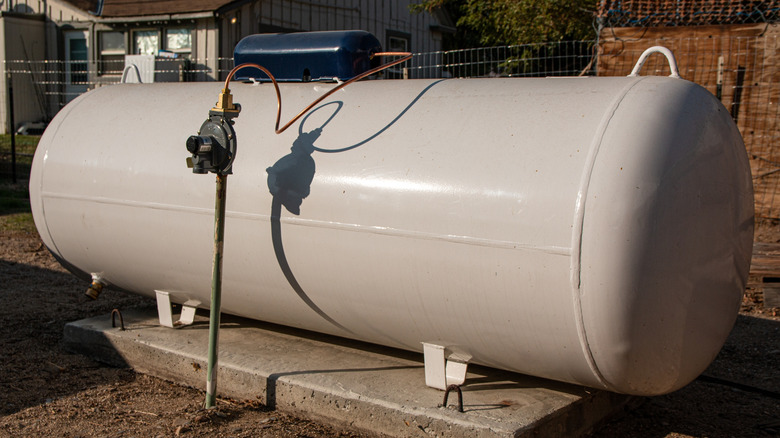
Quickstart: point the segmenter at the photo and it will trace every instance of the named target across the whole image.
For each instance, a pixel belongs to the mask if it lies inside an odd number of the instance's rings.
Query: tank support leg
[[[173,317],[172,304],[169,292],[155,290],[156,296],[159,320],[161,326],[172,328],[189,325],[193,323],[196,309],[200,302],[195,300],[189,300],[184,303],[178,320],[174,322]]]
[[[449,385],[460,385],[464,383],[466,377],[468,362],[472,357],[464,352],[454,352],[445,346],[432,343],[423,342],[424,352],[424,361],[426,385],[430,387],[442,390],[446,390]]]

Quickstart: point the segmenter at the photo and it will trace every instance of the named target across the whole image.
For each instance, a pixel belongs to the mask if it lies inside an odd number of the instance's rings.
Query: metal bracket
[[[460,351],[455,351],[457,347],[449,347],[436,344],[423,342],[424,361],[426,385],[430,387],[442,390],[446,390],[449,385],[460,385],[464,383],[466,377],[468,362],[472,356],[466,352]]]
[[[459,385],[452,384],[447,387],[445,391],[443,402],[441,406],[442,407],[446,408],[447,406],[449,393],[454,390],[457,392],[458,398],[458,411],[462,413],[464,412],[463,405],[463,398],[462,391]]]
[[[175,323],[173,320],[173,314],[171,298],[169,293],[164,291],[155,290],[157,303],[159,322],[160,320],[160,325],[171,328],[176,328],[192,324],[193,323],[197,307],[200,303],[200,301],[194,300],[189,300],[182,304],[182,309],[179,318]]]
[[[112,310],[111,317],[112,328],[116,327],[115,326],[115,317],[117,316],[119,317],[120,325],[120,329],[124,332],[125,328],[122,314],[118,308],[116,308]]]

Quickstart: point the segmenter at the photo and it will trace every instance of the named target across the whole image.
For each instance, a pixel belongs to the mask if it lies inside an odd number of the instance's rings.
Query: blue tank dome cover
[[[339,79],[347,80],[379,65],[379,59],[370,59],[374,53],[381,52],[381,46],[377,38],[368,31],[332,31],[250,35],[239,41],[234,50],[234,62],[236,66],[245,63],[256,63],[268,69],[278,81],[298,82]],[[236,72],[235,79],[240,80],[255,79],[261,81],[271,81],[266,74],[256,68],[243,68]]]

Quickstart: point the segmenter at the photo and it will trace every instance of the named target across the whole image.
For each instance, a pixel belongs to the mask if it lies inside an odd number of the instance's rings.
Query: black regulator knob
[[[198,135],[190,136],[186,141],[186,149],[192,155],[188,159],[188,166],[193,169],[193,173],[202,174],[211,172],[226,175],[232,173],[232,165],[236,151],[236,142],[235,133],[230,120],[220,115],[213,115],[201,125]]]

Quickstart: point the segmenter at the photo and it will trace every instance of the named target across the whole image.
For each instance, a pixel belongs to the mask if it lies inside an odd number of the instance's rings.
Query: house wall
[[[411,14],[408,7],[415,2],[408,0],[257,0],[247,3],[238,8],[226,12],[220,16],[219,27],[221,34],[219,56],[225,58],[232,57],[234,47],[240,39],[246,36],[259,33],[294,31],[358,30],[368,31],[377,37],[385,50],[389,49],[389,38],[408,40],[406,51],[417,52],[428,52],[442,50],[442,35],[430,29],[431,25],[438,24],[429,13]]]
[[[0,46],[0,59],[7,61],[3,63],[2,86],[0,86],[0,120],[4,133],[8,133],[9,127],[7,74],[11,73],[14,98],[14,112],[15,130],[21,123],[35,121],[42,121],[46,118],[47,108],[45,89],[38,83],[40,79],[40,65],[34,62],[45,60],[45,24],[42,16],[37,16],[3,13],[0,17],[0,33],[3,37],[3,42]],[[28,73],[19,74],[20,70]]]
[[[416,52],[428,52],[441,50],[442,34],[438,31],[432,31],[430,26],[439,24],[431,14],[411,14],[408,7],[415,0],[250,0],[222,10],[203,13],[175,15],[165,19],[155,18],[150,21],[138,16],[127,19],[99,17],[78,9],[61,0],[12,0],[3,3],[0,9],[16,11],[11,13],[20,16],[36,16],[37,48],[44,51],[34,59],[48,60],[42,86],[22,85],[14,91],[26,109],[17,108],[17,119],[19,123],[50,119],[75,96],[88,89],[118,82],[121,76],[114,68],[114,74],[100,74],[100,32],[112,30],[124,32],[126,53],[133,54],[133,31],[141,29],[165,29],[177,26],[190,26],[192,42],[190,72],[182,79],[192,81],[222,80],[232,67],[233,48],[240,39],[251,34],[287,31],[366,30],[377,36],[385,50],[402,50]],[[66,63],[66,35],[86,33],[88,73],[86,84],[75,85],[68,79],[72,77],[68,69],[77,68],[73,63]],[[23,30],[12,30],[6,37],[7,46],[11,45]],[[389,77],[401,77],[399,69],[387,73]],[[5,87],[0,87],[0,102],[5,102]],[[4,120],[5,108],[0,108],[0,121]],[[10,60],[7,54],[1,53],[0,60]],[[392,48],[390,42],[401,45]],[[41,90],[44,96],[41,103]]]
[[[218,57],[219,34],[216,18],[197,20],[192,38],[193,49],[193,64],[192,68],[195,72],[192,77],[192,81],[206,81],[215,80],[221,77],[219,74],[220,64]]]
[[[88,21],[90,16],[84,11],[80,10],[65,2],[54,0],[6,0],[2,6],[3,10],[20,13],[44,14],[52,20],[63,22],[64,21]]]
[[[695,82],[717,95],[735,120],[745,142],[753,174],[756,216],[760,218],[780,219],[780,166],[780,24],[763,24],[643,28],[607,28],[601,31],[597,69],[600,76],[628,75],[642,51],[651,46],[660,45],[668,47],[675,55],[682,78]],[[666,58],[655,54],[646,63],[641,74],[669,75]],[[718,80],[720,75],[722,81],[719,93]]]

